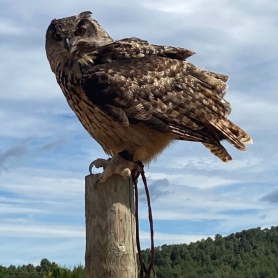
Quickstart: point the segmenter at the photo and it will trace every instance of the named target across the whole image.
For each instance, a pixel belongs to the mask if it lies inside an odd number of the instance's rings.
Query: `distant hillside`
[[[238,278],[278,278],[278,226],[270,229],[264,229],[258,228],[246,230],[223,237],[219,234],[215,235],[214,239],[210,238],[189,244],[169,245],[164,245],[160,247],[156,247],[156,255],[155,266],[158,278],[200,278],[204,277],[223,278],[229,277]],[[80,265],[71,270],[61,266],[58,266],[55,262],[51,262],[46,259],[42,259],[40,265],[35,267],[30,264],[17,267],[13,266],[7,267],[0,266],[0,278],[85,278],[84,267]],[[146,262],[150,259],[150,253],[148,249],[143,252],[143,257]]]
[[[210,238],[189,244],[171,245],[165,245],[156,248],[156,257],[155,262],[157,278],[198,278],[203,277],[224,278],[228,277],[245,278],[263,278],[267,277],[278,278],[278,226],[270,229],[264,229],[258,228],[246,230],[223,237],[219,234],[215,235],[214,240]],[[145,260],[149,261],[149,250],[145,250],[143,255]]]

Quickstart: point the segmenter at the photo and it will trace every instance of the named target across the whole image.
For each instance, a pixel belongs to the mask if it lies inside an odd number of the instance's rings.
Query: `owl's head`
[[[50,24],[47,30],[46,35],[46,53],[53,72],[56,65],[63,60],[67,61],[71,57],[72,51],[76,46],[80,40],[86,41],[91,43],[97,47],[103,45],[107,44],[113,41],[106,31],[99,25],[97,21],[91,18],[91,12],[88,11],[80,13],[79,15],[64,18],[60,19],[53,19]]]

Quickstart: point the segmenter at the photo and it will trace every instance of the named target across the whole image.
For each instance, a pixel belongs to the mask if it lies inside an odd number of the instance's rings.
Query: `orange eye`
[[[61,40],[61,36],[56,32],[54,32],[53,35],[53,39],[57,41]]]
[[[86,29],[83,27],[81,27],[77,29],[74,34],[77,36],[82,36],[86,33]]]

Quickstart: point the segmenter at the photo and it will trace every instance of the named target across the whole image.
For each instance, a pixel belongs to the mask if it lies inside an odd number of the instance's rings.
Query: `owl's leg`
[[[132,155],[125,151],[122,152],[114,156],[110,159],[100,159],[102,158],[97,159],[90,164],[89,169],[89,170],[92,175],[92,168],[94,167],[98,168],[102,167],[104,169],[102,173],[100,175],[97,181],[98,182],[105,182],[108,178],[114,174],[119,174],[123,177],[126,178],[131,176],[137,178],[140,170],[140,166],[132,161]]]

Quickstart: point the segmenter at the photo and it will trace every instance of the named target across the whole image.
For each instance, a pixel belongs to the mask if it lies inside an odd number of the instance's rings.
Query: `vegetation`
[[[264,229],[258,228],[246,230],[223,237],[219,234],[215,235],[214,240],[210,238],[189,244],[171,245],[165,245],[156,248],[156,258],[155,262],[157,277],[162,278],[185,278],[212,277],[216,278],[233,277],[251,278],[278,277],[278,227],[271,227],[271,229]],[[149,250],[144,251],[144,259],[148,260],[150,256]]]
[[[84,266],[80,265],[71,269],[65,268],[67,267],[62,267],[57,264],[46,259],[42,259],[39,266],[35,266],[31,264],[16,267],[12,265],[8,267],[4,267],[0,265],[0,278],[85,278],[85,273]]]
[[[215,235],[214,239],[210,238],[195,243],[175,245],[164,245],[160,247],[156,247],[156,252],[155,267],[158,278],[199,278],[203,277],[224,278],[228,277],[251,278],[271,278],[278,277],[278,226],[270,229],[264,229],[258,228],[246,230],[223,237],[219,234]],[[39,266],[34,266],[30,264],[17,267],[13,266],[6,267],[0,266],[0,278],[84,278],[85,274],[84,267],[80,265],[72,269],[59,266],[55,263],[43,258]],[[150,250],[146,249],[143,253],[143,257],[145,261],[149,261],[150,257]]]

